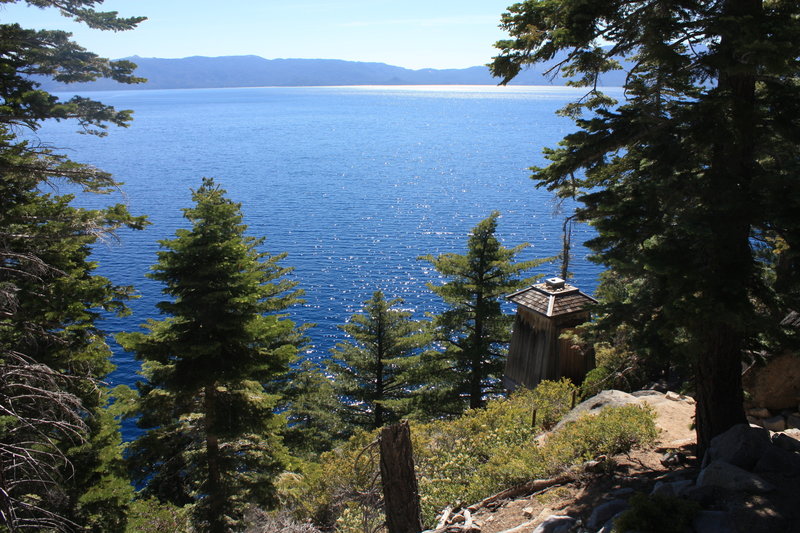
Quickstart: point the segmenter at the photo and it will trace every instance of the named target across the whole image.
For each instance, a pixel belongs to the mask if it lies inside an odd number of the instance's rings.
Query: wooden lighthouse
[[[589,320],[590,316],[587,305],[597,301],[560,278],[550,278],[545,281],[507,296],[507,299],[517,304],[517,312],[503,380],[505,387],[511,391],[521,386],[533,389],[541,380],[557,380],[563,377],[569,378],[576,384],[580,384],[588,371],[594,368],[594,354],[592,350],[585,351],[573,345],[570,340],[561,338],[562,334]]]

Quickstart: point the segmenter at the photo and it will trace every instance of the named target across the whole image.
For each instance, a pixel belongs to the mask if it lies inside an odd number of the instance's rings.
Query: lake
[[[117,284],[136,286],[142,298],[132,301],[133,316],[106,319],[102,325],[110,333],[134,329],[148,318],[158,318],[155,305],[162,297],[160,285],[143,277],[155,260],[159,239],[171,238],[177,228],[187,226],[180,209],[191,206],[190,189],[200,186],[202,176],[214,177],[242,207],[251,235],[266,237],[265,249],[271,253],[289,252],[284,264],[295,268],[292,276],[305,291],[305,304],[289,311],[293,320],[317,324],[309,333],[314,347],[305,356],[322,358],[343,335],[338,328],[378,288],[389,297],[402,297],[418,319],[443,307],[425,284],[441,282],[428,263],[416,260],[422,254],[465,251],[469,229],[496,209],[502,213],[497,234],[507,247],[526,242],[532,245],[519,256],[521,260],[554,256],[560,252],[562,221],[573,205],[559,206],[548,191],[535,188],[527,168],[546,163],[540,151],[576,128],[571,122],[554,114],[558,108],[584,94],[578,89],[559,87],[422,87],[261,88],[96,92],[88,95],[121,109],[134,109],[135,122],[128,129],[114,129],[104,138],[75,134],[74,124],[47,124],[38,134],[41,141],[58,148],[77,161],[90,163],[114,174],[124,185],[117,198],[101,197],[81,200],[82,205],[92,206],[123,200],[134,214],[148,214],[152,225],[142,232],[120,232],[119,241],[96,245],[94,255],[101,273]],[[575,284],[590,294],[595,288],[600,267],[587,261],[588,250],[576,245],[571,266]],[[139,365],[114,345],[117,370],[110,378],[111,384],[133,383]],[[593,230],[577,225],[572,242],[583,243]],[[557,274],[560,266],[555,262],[537,271],[548,276]]]

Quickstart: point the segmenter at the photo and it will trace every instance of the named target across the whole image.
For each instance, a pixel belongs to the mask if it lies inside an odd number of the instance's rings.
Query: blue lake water
[[[114,129],[104,138],[75,134],[75,124],[49,124],[38,133],[41,141],[59,148],[77,161],[90,163],[110,172],[125,184],[119,196],[81,199],[86,206],[125,200],[134,214],[148,214],[152,225],[142,232],[121,232],[118,241],[96,246],[94,257],[100,264],[98,271],[117,284],[136,285],[141,298],[130,303],[134,315],[122,319],[108,318],[102,326],[111,333],[134,329],[148,318],[158,316],[154,305],[163,297],[158,284],[143,277],[155,260],[159,239],[171,238],[177,228],[187,226],[180,209],[191,205],[190,190],[199,186],[202,176],[214,177],[242,207],[250,234],[267,238],[265,249],[272,253],[289,252],[284,264],[295,268],[292,276],[305,291],[305,304],[289,311],[295,321],[317,323],[309,332],[313,345],[307,357],[323,357],[342,336],[338,328],[378,288],[391,297],[402,297],[419,318],[442,307],[425,283],[440,281],[428,263],[416,260],[422,254],[465,251],[468,230],[494,210],[501,211],[498,233],[506,246],[530,243],[519,259],[541,258],[559,254],[564,213],[571,213],[572,205],[558,206],[549,192],[534,188],[527,167],[546,164],[540,151],[576,128],[571,122],[553,113],[583,92],[563,87],[348,87],[344,88],[263,88],[98,92],[90,96],[121,109],[134,109],[135,122],[128,129]],[[592,293],[600,268],[586,260],[588,250],[576,245],[571,267],[575,284]],[[116,372],[110,377],[111,384],[133,383],[138,367],[132,357],[115,347]],[[576,226],[573,241],[579,244],[591,235],[591,228]],[[539,268],[538,273],[555,276],[560,267],[555,263]]]

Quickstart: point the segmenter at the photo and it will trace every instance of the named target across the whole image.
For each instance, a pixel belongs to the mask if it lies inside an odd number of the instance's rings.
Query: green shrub
[[[533,404],[533,408],[537,410],[537,425],[546,430],[551,428],[567,413],[571,410],[573,400],[578,390],[569,379],[563,378],[559,381],[543,381],[532,391],[531,398]]]
[[[386,520],[382,509],[376,506],[371,506],[359,505],[354,502],[349,502],[336,521],[335,529],[336,533],[373,533],[379,531],[384,531],[383,526]]]
[[[162,503],[154,498],[139,500],[134,500],[129,509],[129,514],[126,532],[131,533],[171,533],[181,531],[191,531],[189,519],[190,510],[189,506],[183,508],[167,503]]]
[[[613,387],[613,373],[609,368],[602,366],[598,366],[587,373],[580,387],[580,398],[583,400],[594,396],[603,390],[608,389]]]
[[[436,426],[441,438],[425,441],[425,436],[419,437],[415,445],[424,519],[427,525],[432,524],[436,513],[447,505],[471,504],[500,490],[538,478],[546,478],[556,475],[567,468],[602,455],[611,455],[630,451],[633,447],[651,444],[658,435],[651,409],[635,405],[605,409],[596,415],[586,415],[551,435],[541,447],[534,442],[535,431],[526,430],[527,435],[514,425],[514,416],[498,424],[503,418],[498,413],[515,414],[518,420],[524,421],[525,409],[531,393],[527,392],[471,414],[473,421],[482,421],[484,426],[471,435],[459,431],[467,428],[478,429],[462,420]],[[570,389],[562,384],[559,389],[548,383],[544,392],[559,390],[571,398]],[[451,440],[442,440],[441,435],[451,435]]]
[[[375,442],[378,430],[369,432],[359,431],[344,444],[320,456],[319,462],[310,462],[299,465],[296,472],[283,474],[275,481],[280,507],[300,521],[310,519],[316,524],[325,528],[331,528],[345,508],[352,502],[374,507],[380,498],[380,489],[378,451]]]
[[[268,511],[255,507],[249,507],[245,514],[243,528],[237,528],[237,531],[242,531],[246,533],[322,533],[308,522],[299,522],[290,515],[282,511]]]
[[[657,433],[652,410],[636,405],[607,408],[596,415],[587,414],[551,435],[541,447],[532,443],[507,449],[487,462],[483,472],[493,485],[507,486],[522,483],[531,479],[551,477],[568,468],[599,456],[625,453],[637,446],[645,446],[654,442]]]
[[[684,531],[689,528],[694,517],[701,508],[698,503],[675,497],[660,495],[653,495],[649,496],[642,493],[638,493],[629,498],[630,508],[623,513],[615,522],[613,532],[622,533],[633,530],[651,533],[671,533]]]
[[[568,411],[575,387],[565,379],[559,382],[545,382],[533,391],[523,390],[504,400],[490,401],[486,408],[469,411],[458,419],[411,425],[411,433],[424,525],[433,526],[438,512],[448,505],[471,504],[508,487],[534,479],[550,477],[569,467],[600,455],[627,452],[634,446],[647,444],[656,438],[656,430],[651,410],[637,406],[604,409],[598,414],[585,416],[554,433],[540,447],[535,440],[539,430],[531,427],[531,417],[534,406],[546,412],[548,422],[556,421]],[[352,531],[368,526],[379,509],[380,483],[376,450],[368,446],[377,436],[374,432],[358,434],[341,447],[322,455],[319,463],[306,465],[301,472],[285,475],[277,482],[282,507],[292,509],[298,519],[312,518],[318,525]]]
[[[652,444],[658,435],[652,410],[648,407],[637,405],[627,405],[619,407],[605,408],[595,415],[586,414],[573,423],[568,424],[552,435],[542,448],[542,454],[547,463],[546,472],[553,473],[572,465],[590,460],[601,455],[611,455],[626,453],[635,447]]]
[[[490,401],[486,407],[469,411],[459,418],[449,421],[442,421],[412,426],[412,435],[424,522],[433,523],[436,513],[446,506],[461,503],[470,504],[483,497],[499,486],[490,484],[482,472],[485,464],[493,457],[500,455],[510,448],[530,442],[537,432],[531,427],[534,391],[523,389],[513,394],[507,399]]]

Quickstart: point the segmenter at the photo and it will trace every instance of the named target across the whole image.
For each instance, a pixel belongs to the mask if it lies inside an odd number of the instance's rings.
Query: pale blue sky
[[[267,58],[323,58],[382,62],[409,68],[460,68],[488,63],[495,52],[492,44],[505,36],[498,26],[501,15],[514,0],[185,0],[106,0],[101,10],[118,11],[122,16],[143,15],[149,18],[134,31],[117,33],[96,31],[71,23],[51,9],[45,10],[27,7],[22,3],[0,5],[0,22],[19,22],[23,27],[58,28],[73,32],[76,41],[93,52],[112,58],[131,56],[176,58],[194,55],[213,56],[254,54]]]

